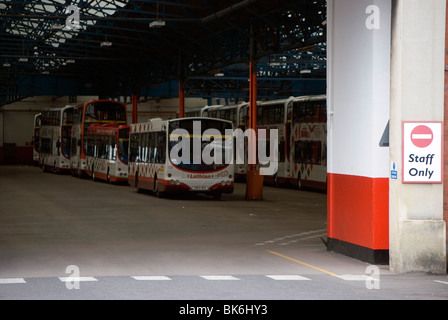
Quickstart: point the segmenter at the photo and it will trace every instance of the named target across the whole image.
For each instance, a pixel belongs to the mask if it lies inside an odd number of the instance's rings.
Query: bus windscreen
[[[85,119],[86,121],[103,122],[117,121],[122,122],[126,122],[126,110],[122,104],[109,101],[97,101],[88,104],[86,108]]]
[[[182,170],[196,172],[202,172],[219,171],[229,165],[225,160],[225,155],[229,153],[229,147],[231,150],[231,146],[227,146],[225,136],[227,130],[232,130],[232,124],[227,122],[213,120],[195,119],[182,119],[170,122],[169,133],[170,138],[169,145],[169,152],[171,163]],[[189,150],[179,150],[179,152],[171,152],[173,148],[177,146],[181,140],[187,138],[179,136],[178,139],[173,138],[173,132],[177,129],[182,129],[188,132],[189,141],[188,142]],[[201,149],[201,153],[204,152],[204,149],[209,148],[211,157],[215,157],[215,152],[220,154],[219,160],[211,163],[204,160],[202,153],[200,156],[201,161],[200,162],[196,160],[198,155],[194,154],[194,143],[200,143]],[[204,140],[204,132],[209,129],[214,129],[220,132],[220,135],[219,139],[208,137]],[[197,135],[197,133],[194,126],[198,126],[200,123],[200,135]],[[189,152],[187,161],[183,152]]]

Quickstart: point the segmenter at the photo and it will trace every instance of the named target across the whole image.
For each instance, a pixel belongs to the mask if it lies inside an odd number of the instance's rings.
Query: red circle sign
[[[411,140],[414,145],[420,148],[425,148],[429,146],[433,141],[434,136],[432,130],[428,127],[424,125],[420,125],[413,129],[411,133]]]

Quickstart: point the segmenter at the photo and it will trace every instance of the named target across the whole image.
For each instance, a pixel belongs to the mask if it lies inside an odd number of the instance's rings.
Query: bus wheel
[[[220,200],[222,197],[222,193],[218,192],[216,192],[212,194],[214,200]]]
[[[154,184],[154,191],[155,195],[159,198],[161,198],[165,195],[159,190],[159,185],[157,177],[155,177]]]
[[[297,188],[298,190],[302,190],[302,185],[301,172],[298,173],[297,182]]]
[[[135,188],[137,193],[141,193],[141,189],[138,186],[138,171],[137,171],[135,176],[134,185]]]
[[[277,187],[279,186],[278,177],[277,173],[275,173],[273,179],[274,186]]]

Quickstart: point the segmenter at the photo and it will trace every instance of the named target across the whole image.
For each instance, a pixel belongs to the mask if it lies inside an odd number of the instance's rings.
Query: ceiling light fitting
[[[149,25],[150,28],[159,28],[164,27],[166,23],[164,22],[166,21],[161,20],[158,20],[151,22]]]

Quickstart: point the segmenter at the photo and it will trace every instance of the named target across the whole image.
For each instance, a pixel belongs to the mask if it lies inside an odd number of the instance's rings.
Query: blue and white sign
[[[397,162],[393,161],[395,162],[392,162],[391,167],[391,179],[393,180],[397,180],[398,178],[398,171]]]

